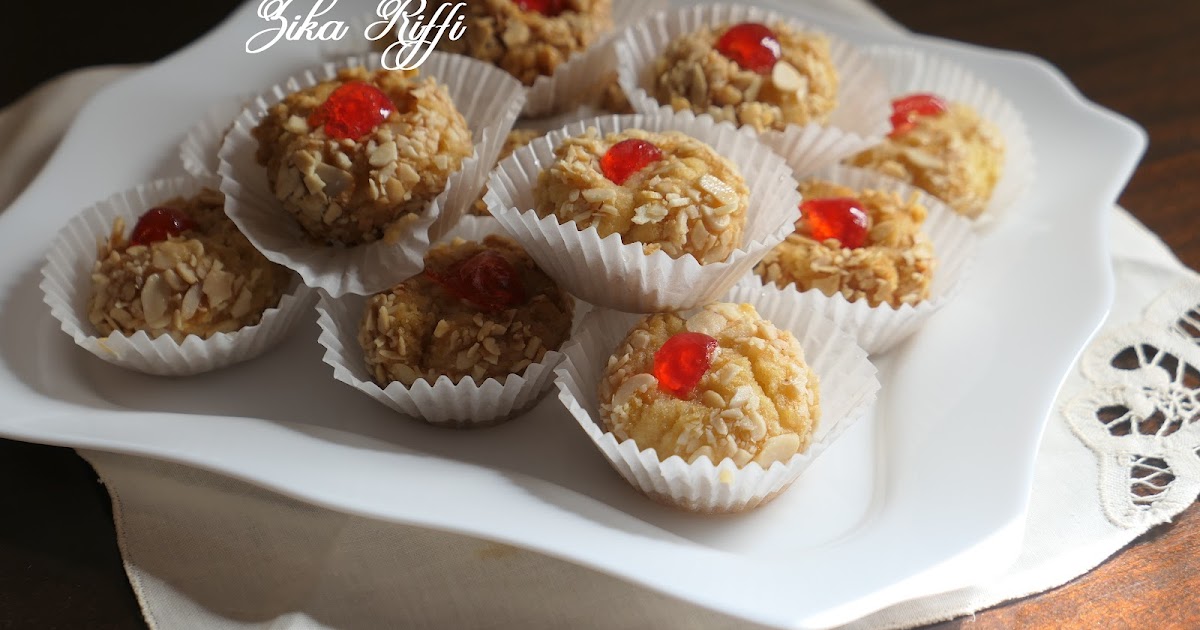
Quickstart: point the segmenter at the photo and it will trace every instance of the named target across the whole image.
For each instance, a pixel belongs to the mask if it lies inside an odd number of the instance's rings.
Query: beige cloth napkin
[[[748,628],[746,623],[547,556],[466,537],[356,517],[318,508],[226,477],[178,465],[95,451],[82,451],[111,492],[117,534],[127,573],[151,628],[380,628]],[[1038,459],[1024,548],[1014,568],[988,584],[899,604],[852,624],[859,628],[907,627],[967,614],[996,603],[1054,587],[1094,567],[1149,527],[1122,528],[1107,519],[1101,505],[1096,456],[1073,435],[1060,413],[1051,417]],[[0,114],[0,207],[6,206],[39,168],[79,106],[97,89],[130,70],[118,67],[74,72],[40,88]],[[1112,231],[1119,298],[1107,329],[1136,320],[1143,306],[1187,273],[1158,239],[1121,209],[1113,211]],[[825,0],[816,4],[866,20],[885,21],[875,9],[856,0]],[[1072,374],[1059,400],[1067,400],[1089,385],[1082,376]]]

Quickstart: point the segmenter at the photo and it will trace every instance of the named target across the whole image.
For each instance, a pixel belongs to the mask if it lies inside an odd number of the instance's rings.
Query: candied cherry
[[[165,240],[170,236],[176,236],[185,231],[195,229],[197,225],[187,214],[180,210],[168,207],[155,207],[146,212],[140,217],[133,230],[130,241],[134,245],[148,245],[152,243]]]
[[[459,299],[468,302],[485,311],[495,312],[516,306],[526,301],[526,292],[517,270],[500,254],[492,250],[485,250],[457,264],[444,275],[426,269],[426,275],[444,287],[450,293]]]
[[[679,398],[688,398],[698,383],[711,366],[712,358],[719,346],[717,339],[703,333],[683,332],[674,335],[667,340],[654,355],[654,375],[658,380],[660,389]]]
[[[741,23],[730,28],[719,38],[715,46],[717,51],[735,62],[742,68],[760,74],[769,74],[781,57],[782,48],[774,33],[765,25],[758,23]]]
[[[374,86],[361,81],[351,81],[341,85],[332,92],[325,101],[310,114],[308,122],[311,127],[316,128],[323,126],[327,135],[336,139],[358,139],[370,132],[395,111],[396,107],[386,94]]]
[[[629,177],[663,157],[661,150],[651,142],[639,139],[627,139],[612,146],[600,160],[601,171],[608,179],[619,185],[623,185]]]
[[[805,200],[800,206],[802,218],[807,224],[812,239],[823,242],[828,239],[837,239],[844,248],[861,248],[866,242],[869,219],[860,201],[856,199],[843,197]]]
[[[944,100],[934,94],[920,93],[897,99],[892,102],[893,112],[891,119],[893,129],[889,136],[895,137],[911,130],[915,125],[918,117],[937,115],[948,111],[948,105]]]
[[[524,11],[533,11],[549,17],[555,17],[562,13],[565,9],[566,0],[515,0],[516,5]]]

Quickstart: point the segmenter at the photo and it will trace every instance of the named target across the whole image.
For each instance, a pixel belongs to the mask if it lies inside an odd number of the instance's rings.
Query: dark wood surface
[[[1088,98],[1129,116],[1150,131],[1150,150],[1119,201],[1168,242],[1187,265],[1200,268],[1200,38],[1200,2],[1189,0],[1102,2],[1078,0],[880,0],[881,7],[915,31],[996,47],[1030,52],[1059,66]],[[108,498],[90,467],[69,450],[0,440],[0,628],[145,628],[123,571],[115,541]],[[1065,586],[939,626],[935,628],[1200,628],[1200,510],[1194,505],[1170,525],[1158,527],[1091,572]],[[228,0],[179,4],[137,0],[112,11],[97,3],[91,11],[65,11],[54,3],[11,3],[3,9],[10,27],[0,42],[0,63],[5,81],[0,84],[0,104],[11,102],[40,82],[66,70],[87,65],[154,60],[205,32],[236,4]]]

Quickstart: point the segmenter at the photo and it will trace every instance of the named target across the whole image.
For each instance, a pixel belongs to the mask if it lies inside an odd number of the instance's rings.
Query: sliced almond
[[[775,461],[786,462],[799,451],[802,442],[796,433],[786,433],[769,438],[754,460],[764,468],[769,468]]]
[[[772,70],[771,77],[773,85],[781,92],[788,93],[808,92],[808,79],[789,63],[781,60],[774,65]]]
[[[141,300],[143,315],[148,325],[152,328],[162,328],[169,324],[170,318],[168,312],[168,286],[159,274],[153,274],[147,278],[141,294]]]

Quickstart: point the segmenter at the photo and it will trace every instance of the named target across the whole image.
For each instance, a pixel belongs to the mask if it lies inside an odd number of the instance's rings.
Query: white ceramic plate
[[[905,43],[955,59],[1004,92],[1025,115],[1040,170],[1030,196],[985,237],[969,287],[880,365],[884,388],[874,412],[832,447],[787,494],[765,508],[737,517],[697,517],[662,508],[631,491],[594,450],[551,394],[529,415],[496,429],[450,432],[403,419],[335,380],[321,358],[315,322],[275,352],[247,364],[199,377],[175,380],[143,376],[111,367],[74,345],[49,315],[38,288],[41,259],[54,233],[81,208],[118,190],[181,171],[175,149],[189,126],[216,102],[266,86],[317,60],[316,44],[282,44],[251,58],[241,51],[246,38],[263,27],[251,2],[210,35],[179,53],[102,91],[83,111],[38,179],[0,218],[0,435],[23,440],[140,454],[196,465],[346,512],[469,534],[545,552],[741,618],[783,627],[820,627],[841,623],[909,597],[967,585],[1000,571],[1014,559],[1030,490],[1032,463],[1047,413],[1063,375],[1105,315],[1114,292],[1105,240],[1108,210],[1145,147],[1144,135],[1131,124],[1083,100],[1055,70],[1037,59],[941,41],[868,31],[816,14],[800,15],[856,43]],[[374,3],[364,0],[337,8],[350,16]]]

